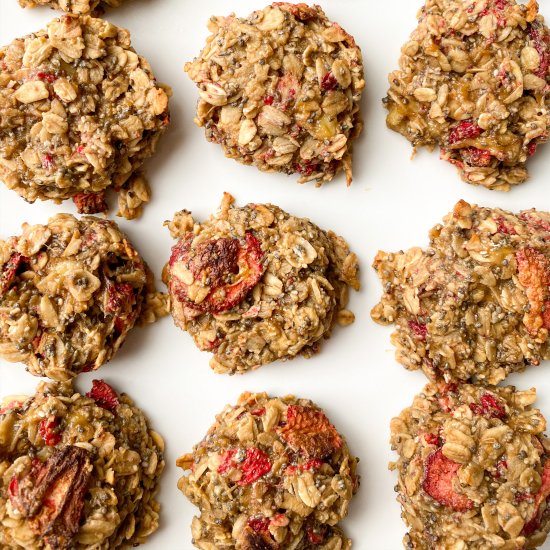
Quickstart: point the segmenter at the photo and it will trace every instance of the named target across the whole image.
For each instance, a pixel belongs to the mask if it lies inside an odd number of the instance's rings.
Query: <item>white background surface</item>
[[[529,165],[531,180],[506,195],[462,183],[453,166],[438,160],[438,154],[421,151],[411,163],[411,147],[404,138],[386,129],[381,99],[386,94],[387,73],[396,67],[400,47],[414,27],[419,0],[320,0],[326,14],[354,35],[363,52],[367,83],[363,106],[366,130],[354,147],[354,183],[347,189],[342,175],[319,190],[311,184],[299,186],[291,176],[263,173],[224,157],[218,145],[208,143],[192,121],[197,95],[194,85],[183,72],[183,63],[198,54],[208,33],[205,25],[210,15],[227,15],[232,8],[242,17],[265,5],[259,1],[131,0],[123,7],[107,11],[106,18],[131,30],[134,48],[149,60],[158,79],[174,87],[171,101],[172,123],[147,171],[154,195],[139,221],[117,220],[158,277],[173,243],[162,222],[184,207],[201,220],[217,208],[223,191],[230,191],[241,205],[250,202],[272,202],[293,214],[305,217],[344,236],[361,260],[363,289],[352,295],[350,306],[358,318],[353,326],[337,330],[316,357],[272,364],[250,373],[231,377],[214,374],[208,366],[209,354],[198,352],[189,336],[175,327],[169,317],[147,328],[134,330],[114,360],[97,372],[79,376],[76,387],[87,392],[93,378],[100,377],[132,396],[166,440],[166,468],[159,497],[162,505],[160,530],[146,543],[149,550],[191,550],[190,522],[195,509],[175,487],[181,471],[175,467],[175,459],[198,442],[226,403],[235,402],[241,391],[266,391],[274,395],[290,393],[315,400],[345,436],[353,453],[360,457],[361,486],[343,526],[358,550],[399,550],[405,530],[394,494],[395,475],[386,469],[393,456],[388,445],[390,419],[408,405],[426,381],[420,372],[410,373],[396,363],[389,339],[391,330],[372,323],[369,313],[382,291],[370,265],[378,249],[395,250],[427,243],[427,232],[461,198],[480,204],[516,210],[533,207],[549,210],[550,146],[542,147]],[[0,184],[0,239],[19,233],[21,222],[41,223],[57,212],[74,212],[73,202],[29,204]],[[57,14],[45,8],[23,11],[14,0],[0,0],[0,45],[44,27]],[[33,391],[38,380],[25,372],[23,366],[0,361],[0,395]],[[550,381],[547,362],[509,380],[520,387],[538,387],[540,408],[550,419]],[[550,19],[550,1],[541,0],[542,12]]]

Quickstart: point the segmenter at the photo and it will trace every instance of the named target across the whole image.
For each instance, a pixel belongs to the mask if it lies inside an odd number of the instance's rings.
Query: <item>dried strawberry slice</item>
[[[253,483],[271,470],[272,465],[267,454],[261,450],[256,448],[249,448],[246,452],[246,458],[239,466],[239,467],[243,474],[242,478],[238,482],[239,485],[247,485]]]
[[[503,419],[507,416],[503,403],[493,395],[489,393],[484,393],[480,398],[480,404],[472,403],[469,406],[473,413],[477,415],[484,416],[488,418],[494,418]]]
[[[23,402],[16,400],[12,401],[11,401],[4,406],[0,408],[0,414],[4,414],[9,411],[16,408],[20,407],[23,403]]]
[[[126,312],[131,309],[131,306],[135,301],[134,287],[128,283],[112,283],[111,281],[107,281],[106,288],[106,295],[104,309],[107,314]]]
[[[524,525],[522,533],[528,536],[532,535],[541,525],[541,505],[547,500],[550,495],[550,460],[547,460],[544,465],[543,472],[541,478],[541,485],[535,497],[535,507],[532,518]]]
[[[335,90],[338,86],[338,82],[332,73],[333,72],[329,72],[325,74],[321,80],[321,82],[320,87],[322,91],[328,91]]]
[[[105,193],[102,191],[95,193],[85,193],[77,194],[72,197],[73,201],[76,206],[79,213],[84,214],[93,214],[105,212],[109,209],[105,200]]]
[[[103,380],[97,379],[92,381],[92,388],[86,395],[96,401],[97,405],[112,412],[114,412],[120,403],[117,394],[114,389]]]
[[[430,496],[442,505],[449,507],[458,512],[465,512],[473,507],[473,502],[463,495],[456,492],[453,487],[453,482],[461,465],[451,460],[444,455],[441,447],[430,454],[425,461],[424,469],[423,490]]]
[[[550,238],[550,222],[538,217],[537,213],[530,211],[520,213],[519,218],[526,223],[531,231],[542,231],[548,233]],[[542,237],[546,240],[548,240],[547,236]]]
[[[525,315],[523,320],[530,334],[535,336],[541,328],[550,329],[550,258],[544,253],[538,249],[531,247],[526,247],[516,252],[516,259],[518,270],[518,279],[520,283],[525,289],[530,306],[530,310]]]
[[[539,54],[540,62],[538,69],[534,73],[537,77],[544,79],[546,78],[550,64],[550,35],[544,26],[538,21],[536,20],[530,24],[530,29],[529,31],[530,37],[533,42],[533,46]]]
[[[469,147],[460,150],[460,153],[463,159],[469,166],[480,167],[487,167],[491,164],[493,157],[489,151],[480,149],[473,147]]]
[[[285,425],[277,429],[278,434],[282,437],[293,450],[301,453],[311,459],[323,459],[329,456],[342,446],[342,439],[323,411],[309,407],[297,405],[289,405],[287,411],[287,421]]]
[[[424,324],[414,320],[410,320],[408,323],[409,328],[414,333],[415,338],[421,341],[425,341],[427,336],[427,326]]]
[[[310,470],[314,470],[320,468],[324,464],[322,460],[317,459],[313,459],[301,464],[295,465],[291,465],[286,468],[283,475],[294,475],[299,472],[302,472]]]
[[[237,483],[240,485],[247,485],[255,482],[270,471],[271,471],[272,465],[267,454],[259,448],[252,447],[246,449],[245,458],[241,462],[237,462],[235,458],[238,449],[232,449],[225,452],[222,456],[222,461],[217,471],[222,474],[226,474],[233,469],[237,469],[243,474]]]
[[[452,129],[449,134],[448,141],[451,146],[459,142],[469,139],[474,139],[478,137],[483,132],[482,128],[475,123],[470,120],[468,121],[463,121],[454,127]]]
[[[254,531],[259,532],[264,532],[268,530],[270,523],[270,519],[263,516],[256,516],[258,517],[249,518],[248,522],[248,526],[250,526]]]
[[[241,302],[258,282],[263,274],[265,268],[262,264],[263,254],[259,240],[250,232],[246,232],[244,247],[238,239],[226,238],[216,239],[200,243],[192,250],[191,246],[194,236],[190,234],[183,238],[172,250],[170,261],[171,278],[170,286],[177,299],[185,303],[193,309],[204,312],[217,313],[230,309]],[[199,304],[189,299],[189,285],[177,276],[180,265],[191,274],[193,281],[210,289],[206,297]]]
[[[29,519],[28,525],[35,534],[42,536],[49,547],[59,549],[65,549],[71,546],[72,539],[78,530],[84,503],[84,497],[87,491],[92,469],[88,451],[74,446],[66,446],[59,449],[54,449],[44,464],[38,460],[34,461],[30,472],[21,478],[14,477],[9,484],[8,492],[12,506],[24,517]]]
[[[311,19],[317,16],[316,10],[312,8],[307,4],[303,3],[294,4],[286,2],[275,2],[271,4],[274,7],[278,7],[282,9],[291,13],[297,20],[304,21]]]
[[[2,272],[0,276],[0,295],[4,294],[9,289],[15,278],[18,270],[22,264],[28,263],[28,258],[17,252],[14,252],[4,266]]]
[[[39,425],[39,434],[42,438],[47,446],[55,446],[61,441],[62,437],[56,430],[59,425],[59,418],[51,414],[48,418],[42,420]]]
[[[499,216],[495,221],[497,222],[497,231],[500,233],[511,235],[516,235],[517,233],[516,229],[509,223],[506,220],[503,216]]]
[[[309,542],[314,545],[318,545],[322,544],[325,540],[327,532],[327,527],[324,525],[320,525],[315,527],[309,527],[306,529],[307,537]]]

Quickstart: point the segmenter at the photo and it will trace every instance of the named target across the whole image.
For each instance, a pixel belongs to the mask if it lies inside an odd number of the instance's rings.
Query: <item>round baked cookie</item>
[[[429,384],[415,398],[412,405],[391,421],[391,445],[400,457],[389,467],[398,471],[397,491],[403,518],[410,530],[404,539],[404,548],[427,550],[453,549],[462,550],[507,550],[536,548],[543,543],[550,528],[550,510],[547,506],[547,499],[550,494],[550,442],[544,434],[546,422],[540,411],[531,406],[536,400],[536,390],[518,391],[512,386],[503,387],[447,384]]]
[[[153,278],[143,260],[114,222],[89,216],[79,219],[67,214],[60,214],[51,218],[46,225],[23,225],[22,235],[0,242],[0,356],[9,361],[25,363],[32,374],[64,381],[84,371],[95,370],[112,358],[138,319],[144,322],[152,322],[167,312],[166,298],[154,291]]]
[[[266,394],[244,392],[235,406],[227,405],[202,441],[195,446],[192,453],[181,456],[176,463],[188,473],[179,480],[178,486],[186,497],[199,508],[201,515],[194,518],[192,525],[193,544],[198,548],[224,550],[283,550],[289,548],[302,550],[325,549],[343,550],[351,548],[351,542],[336,525],[347,515],[350,500],[358,489],[359,479],[356,473],[357,459],[351,455],[345,441],[320,408],[310,401],[289,396],[281,398],[270,397]]]
[[[239,18],[232,14],[226,17],[212,17],[207,25],[211,33],[199,57],[185,66],[186,71],[199,88],[199,99],[195,124],[204,128],[207,140],[220,144],[226,156],[269,172],[298,173],[300,183],[315,180],[318,185],[331,180],[343,168],[349,186],[352,180],[351,142],[361,133],[360,98],[365,85],[361,52],[354,39],[337,24],[328,20],[320,6],[277,2],[255,12],[247,18]]]
[[[209,364],[218,373],[241,373],[279,359],[288,359],[300,354],[308,357],[317,352],[322,338],[328,338],[336,322],[345,325],[353,322],[353,314],[345,309],[348,299],[348,287],[359,289],[357,256],[350,252],[346,241],[330,231],[326,232],[304,218],[297,218],[270,204],[249,204],[243,207],[233,207],[233,197],[225,193],[219,212],[203,223],[195,223],[189,211],[178,212],[172,222],[166,222],[174,238],[179,238],[164,273],[164,279],[169,288],[172,315],[177,325],[191,334],[199,349],[215,353]]]
[[[542,359],[550,359],[550,213],[528,210],[515,214],[496,208],[485,208],[460,201],[440,225],[436,225],[430,232],[430,246],[424,250],[417,247],[395,253],[378,252],[373,265],[384,288],[382,299],[372,310],[372,319],[381,324],[395,323],[397,330],[392,336],[397,360],[410,370],[422,369],[430,379],[460,380],[465,381],[474,379],[484,383],[497,384],[510,373],[524,370],[527,365],[538,365]]]
[[[82,14],[93,13],[96,8],[111,7],[117,7],[121,5],[122,0],[19,0],[20,5],[25,8],[33,8],[39,6],[48,6],[54,9],[58,9],[63,11],[81,15]]]
[[[535,153],[537,145],[547,141],[550,129],[550,34],[534,0],[521,4],[513,0],[427,0],[418,15],[419,25],[401,49],[399,69],[389,75],[390,88],[384,102],[389,112],[387,119],[388,127],[402,134],[416,147],[440,147],[442,159],[455,164],[464,182],[504,191],[527,180],[526,160]]]
[[[88,16],[65,15],[50,22],[46,29],[15,41],[0,50],[0,177],[8,187],[30,202],[51,199],[58,202],[72,197],[81,213],[91,214],[106,211],[105,190],[110,187],[119,193],[119,214],[130,219],[140,214],[142,204],[149,200],[149,187],[138,172],[144,160],[154,153],[158,140],[169,122],[168,101],[169,90],[157,83],[148,62],[131,48],[129,32],[106,21]]]
[[[160,506],[155,499],[158,489],[158,481],[164,467],[162,436],[151,430],[147,419],[126,394],[119,394],[102,380],[94,380],[91,391],[86,396],[75,393],[70,383],[40,383],[34,397],[8,398],[0,409],[0,546],[4,549],[112,549],[141,544],[157,529]]]

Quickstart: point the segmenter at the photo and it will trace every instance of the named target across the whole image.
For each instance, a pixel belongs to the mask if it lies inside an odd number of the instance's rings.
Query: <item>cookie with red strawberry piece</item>
[[[318,185],[331,180],[343,169],[348,185],[352,182],[352,142],[361,132],[360,98],[365,85],[361,52],[353,37],[338,24],[330,21],[320,6],[301,3],[275,2],[263,9],[255,11],[245,19],[232,14],[226,17],[211,17],[207,26],[211,32],[204,49],[196,59],[186,64],[185,70],[200,90],[195,123],[204,128],[207,140],[220,144],[226,156],[263,171],[296,174],[300,183],[315,181]]]
[[[164,467],[164,444],[161,436],[150,428],[148,420],[127,395],[119,393],[103,380],[94,380],[91,390],[84,396],[76,392],[70,383],[40,383],[33,397],[20,396],[5,399],[0,406],[0,547],[5,550],[31,549],[36,550],[81,550],[93,548],[112,549],[140,545],[158,528],[159,504],[156,500],[159,479]]]
[[[536,548],[543,544],[550,529],[550,508],[546,505],[550,492],[550,440],[545,436],[546,422],[540,411],[532,406],[536,398],[536,389],[521,391],[512,386],[497,387],[446,383],[429,384],[414,398],[413,405],[391,420],[391,443],[399,458],[389,466],[398,473],[397,491],[403,518],[409,530],[403,541],[406,549],[439,550],[444,548],[493,549]]]
[[[171,310],[175,323],[182,329],[190,333],[199,349],[215,353],[209,365],[218,373],[241,373],[279,359],[290,359],[299,354],[309,357],[318,350],[321,341],[329,336],[335,324],[351,324],[354,315],[346,309],[349,287],[358,289],[358,261],[343,238],[321,229],[305,218],[298,218],[271,204],[249,204],[243,207],[233,206],[233,197],[225,193],[219,212],[202,223],[195,222],[188,211],[177,212],[172,222],[166,222],[173,237],[178,239],[163,275],[171,297]]]
[[[528,179],[526,162],[549,137],[550,124],[550,34],[535,0],[522,3],[512,0],[426,0],[418,15],[418,26],[402,48],[398,69],[389,74],[390,88],[384,102],[388,111],[387,126],[406,137],[414,147],[440,148],[441,158],[456,166],[462,179],[468,183],[504,191]]]
[[[422,369],[430,379],[460,380],[496,384],[508,375],[550,358],[550,213],[532,209],[514,213],[497,208],[486,208],[460,201],[449,215],[431,230],[429,246],[425,249],[417,247],[395,253],[379,252],[374,261],[374,267],[384,287],[383,299],[372,310],[372,319],[382,324],[395,323],[397,330],[391,337],[398,361],[411,370]]]
[[[344,550],[351,548],[351,542],[338,527],[338,523],[347,515],[349,503],[358,488],[359,480],[356,470],[357,459],[351,455],[345,441],[320,408],[310,401],[289,396],[281,398],[271,397],[264,393],[246,393],[241,395],[236,405],[227,405],[202,441],[195,446],[192,453],[182,455],[176,462],[185,472],[178,485],[185,496],[200,509],[200,516],[193,519],[192,528],[193,544],[200,549],[281,550],[291,548],[306,550],[337,548]]]
[[[142,206],[150,200],[150,190],[140,171],[143,162],[154,154],[158,141],[169,123],[168,97],[170,89],[158,83],[147,60],[137,54],[131,45],[130,33],[104,20],[85,15],[67,14],[50,22],[45,29],[14,41],[0,49],[0,180],[29,202],[52,200],[57,203],[72,198],[81,213],[93,214],[107,211],[106,194],[109,189],[118,193],[119,215],[131,219],[140,215]],[[69,5],[63,0],[58,5]]]
[[[23,224],[21,235],[0,242],[0,357],[12,362],[24,362],[31,374],[59,380],[67,380],[84,371],[95,370],[113,357],[136,322],[151,322],[168,312],[166,297],[155,291],[152,276],[143,260],[114,222],[89,216],[78,219],[69,214],[60,214],[53,217],[44,225]]]

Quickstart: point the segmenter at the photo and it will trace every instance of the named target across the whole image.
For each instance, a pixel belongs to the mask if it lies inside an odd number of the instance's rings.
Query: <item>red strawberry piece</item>
[[[490,165],[492,161],[492,156],[490,152],[486,150],[482,150],[474,147],[468,147],[459,151],[463,159],[469,166],[480,167],[486,167]]]
[[[311,7],[304,3],[300,3],[296,4],[285,2],[274,2],[271,6],[278,7],[289,12],[297,19],[301,21],[305,21],[317,16],[317,12]]]
[[[518,233],[517,232],[513,226],[507,222],[503,216],[499,216],[495,221],[497,222],[497,231],[500,233],[508,234],[509,235],[515,235]]]
[[[536,141],[531,141],[528,145],[527,147],[528,151],[528,155],[529,157],[533,156],[536,152],[537,148],[537,144],[538,145]]]
[[[236,453],[237,453],[237,449],[231,449],[231,450],[224,452],[221,457],[221,463],[217,470],[218,473],[225,474],[232,469],[236,467],[236,463],[233,459]]]
[[[423,434],[424,439],[428,444],[433,445],[440,445],[440,438],[438,434],[428,433],[424,433],[426,434]]]
[[[260,407],[262,408],[256,409],[251,411],[251,414],[255,416],[262,416],[266,411],[265,407]]]
[[[487,417],[488,418],[495,418],[502,419],[506,417],[506,412],[504,406],[500,400],[490,393],[484,393],[480,399],[480,404],[474,403],[470,403],[470,408],[474,414]]]
[[[42,165],[46,170],[50,170],[54,168],[55,167],[55,163],[54,158],[49,154],[45,154],[42,160]]]
[[[18,270],[22,264],[28,263],[28,258],[17,252],[14,252],[4,266],[2,272],[0,276],[0,295],[4,294],[9,289],[15,278]]]
[[[408,323],[410,329],[413,333],[416,339],[423,341],[427,340],[426,339],[427,333],[427,326],[424,324],[414,320],[410,320]]]
[[[241,478],[238,482],[239,485],[247,485],[256,481],[271,470],[272,465],[267,454],[261,450],[256,448],[248,448],[246,452],[246,459],[238,466],[244,475]]]
[[[225,474],[233,469],[237,469],[243,474],[237,483],[240,485],[247,485],[255,482],[271,470],[272,465],[267,454],[258,448],[252,447],[246,449],[244,461],[238,462],[234,459],[237,453],[237,449],[232,449],[222,454],[220,466],[218,468],[218,473]]]
[[[442,505],[449,507],[458,512],[464,512],[473,508],[473,502],[464,495],[457,493],[453,487],[453,482],[461,465],[451,460],[444,455],[441,447],[430,454],[427,458],[424,465],[424,477],[422,486],[424,491],[430,496]]]
[[[44,463],[34,459],[30,471],[20,479],[12,478],[8,490],[12,506],[24,518],[29,518],[28,525],[31,532],[44,538],[45,547],[63,549],[73,547],[72,540],[80,527],[80,519],[84,505],[84,497],[88,489],[92,469],[88,450],[68,445],[53,450]]]
[[[326,534],[326,526],[317,526],[319,527],[309,528],[306,531],[308,540],[311,544],[318,545],[322,544],[325,540]]]
[[[250,526],[254,531],[259,532],[264,532],[268,530],[271,521],[267,518],[262,516],[257,516],[259,517],[249,518],[248,522],[248,526]]]
[[[448,139],[449,144],[452,145],[465,140],[470,139],[474,139],[478,137],[483,132],[482,128],[475,123],[470,120],[468,121],[462,121],[457,125],[451,129]]]
[[[550,329],[550,259],[545,253],[538,249],[531,247],[526,247],[516,252],[516,259],[518,270],[518,278],[519,282],[524,288],[529,301],[530,309],[525,315],[523,321],[530,334],[536,335],[541,328]]]
[[[51,414],[48,418],[42,420],[39,425],[39,434],[42,438],[47,446],[55,446],[61,441],[62,437],[56,430],[59,425],[59,418]]]
[[[92,381],[92,388],[86,395],[94,400],[99,406],[112,412],[114,412],[120,403],[117,394],[114,389],[103,380],[97,379]]]
[[[329,72],[325,74],[321,80],[321,82],[320,86],[322,91],[330,91],[336,89],[338,86],[338,82],[332,73],[333,72]]]
[[[319,171],[319,163],[312,160],[306,160],[300,163],[295,163],[293,167],[295,172],[299,173],[303,176],[307,177],[316,172]]]
[[[83,193],[74,195],[72,198],[76,206],[79,213],[84,214],[93,214],[105,212],[109,209],[105,201],[105,193],[102,191],[95,193]]]
[[[20,407],[23,403],[20,401],[15,400],[8,403],[4,407],[0,408],[0,414],[4,414],[12,409]]]
[[[541,505],[547,500],[550,495],[550,460],[546,460],[541,477],[541,485],[535,497],[535,510],[532,517],[525,525],[522,532],[524,535],[529,536],[533,534],[540,526],[541,515]]]
[[[285,425],[277,429],[278,434],[282,437],[293,450],[302,454],[312,459],[323,459],[330,455],[342,446],[342,440],[335,428],[330,422],[323,411],[309,407],[297,405],[290,405],[287,410],[287,421]]]
[[[41,71],[39,71],[36,75],[38,79],[45,81],[49,83],[54,83],[57,78],[55,74]]]
[[[247,232],[244,247],[238,239],[222,238],[203,242],[192,249],[193,234],[189,234],[173,247],[170,261],[171,277],[170,286],[177,299],[187,304],[191,308],[202,312],[217,313],[228,310],[242,302],[262,277],[264,270],[262,263],[263,255],[259,241],[251,232]],[[188,285],[174,274],[176,264],[180,264],[191,272],[195,280],[208,286],[210,290],[205,299],[200,303],[196,303],[190,300],[188,294]]]
[[[519,218],[527,224],[530,230],[535,231],[543,231],[550,234],[550,223],[544,219],[540,218],[533,212],[523,212],[519,214]]]
[[[274,96],[272,95],[268,95],[264,97],[263,101],[265,105],[272,105],[274,101]]]
[[[134,287],[128,283],[114,283],[107,281],[106,289],[107,289],[105,309],[105,313],[109,314],[114,313],[120,313],[128,311],[135,300]]]
[[[548,70],[550,66],[550,36],[543,24],[536,20],[530,24],[530,29],[529,31],[530,37],[533,42],[533,46],[539,54],[540,62],[539,66],[534,73],[537,77],[544,79],[547,77]]]
[[[301,464],[295,465],[291,465],[286,468],[283,475],[294,475],[299,472],[301,472],[318,469],[323,465],[323,461],[317,459],[313,459]]]
[[[495,472],[494,477],[498,479],[504,475],[508,467],[507,461],[505,460],[501,460],[496,464],[495,468]]]

